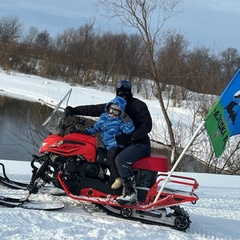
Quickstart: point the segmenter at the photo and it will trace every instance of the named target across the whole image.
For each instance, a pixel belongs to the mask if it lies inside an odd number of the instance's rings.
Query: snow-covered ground
[[[139,222],[122,219],[106,215],[98,210],[92,204],[72,200],[67,197],[56,197],[45,194],[32,195],[31,200],[64,202],[65,206],[63,209],[55,211],[48,211],[30,210],[17,208],[13,209],[9,208],[0,208],[1,213],[0,220],[0,233],[1,239],[12,240],[18,240],[69,239],[93,239],[114,240],[112,239],[127,240],[131,239],[152,240],[166,239],[173,240],[201,240],[205,239],[214,240],[221,240],[240,239],[240,176],[232,176],[194,173],[175,173],[196,178],[199,182],[200,186],[196,192],[200,199],[195,205],[189,204],[184,205],[190,216],[192,222],[189,229],[185,232],[181,232],[165,226],[148,225]],[[0,160],[5,166],[10,178],[19,181],[28,182],[30,179],[30,164],[26,162],[4,160]],[[23,198],[28,193],[25,191],[8,189],[0,185],[0,195],[3,195],[18,198]]]
[[[108,216],[97,210],[89,203],[78,202],[65,197],[55,197],[45,194],[32,195],[31,198],[42,201],[55,201],[64,202],[65,206],[62,210],[49,212],[45,211],[21,209],[17,208],[13,209],[1,207],[0,224],[0,235],[1,239],[15,240],[18,239],[40,239],[103,239],[107,240],[116,239],[145,239],[166,239],[177,240],[194,239],[198,240],[207,239],[212,240],[229,239],[240,239],[240,176],[235,176],[189,173],[175,173],[192,177],[197,179],[200,185],[196,192],[200,199],[196,205],[187,204],[183,207],[188,211],[192,222],[189,229],[185,232],[180,232],[164,226],[147,225],[142,223]],[[6,74],[0,70],[0,94],[13,97],[52,104],[57,104],[71,87],[73,90],[69,105],[73,106],[84,104],[99,103],[109,101],[115,96],[114,92],[98,90],[76,86],[72,87],[65,83],[50,80],[38,77],[15,73]],[[28,182],[31,176],[31,170],[29,162],[4,160],[0,160],[0,162],[4,163],[9,177],[14,180]],[[0,195],[4,195],[18,198],[23,197],[28,193],[22,190],[13,190],[0,186]],[[161,117],[161,112],[157,100],[144,100],[147,104],[153,117]],[[174,113],[173,116],[181,119],[182,114],[188,115],[186,109],[181,111],[178,110],[179,114]]]

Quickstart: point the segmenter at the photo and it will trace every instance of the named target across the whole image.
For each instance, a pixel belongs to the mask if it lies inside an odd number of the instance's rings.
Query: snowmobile
[[[194,193],[198,186],[198,182],[192,178],[174,175],[168,178],[168,183],[170,187],[164,187],[160,193],[159,188],[163,185],[167,178],[169,169],[169,162],[166,156],[154,154],[140,159],[133,164],[132,168],[135,176],[138,199],[137,205],[121,205],[116,202],[116,198],[122,194],[122,188],[116,189],[111,189],[112,179],[106,164],[106,149],[100,146],[98,137],[86,134],[83,130],[89,125],[88,121],[81,116],[73,115],[66,110],[62,111],[60,106],[63,101],[63,99],[52,112],[43,125],[50,133],[43,141],[40,147],[38,156],[34,155],[31,164],[33,169],[30,183],[26,186],[22,186],[28,188],[29,194],[26,199],[29,199],[30,194],[37,194],[42,187],[48,184],[52,184],[56,187],[64,190],[65,194],[72,199],[92,203],[108,214],[125,218],[137,220],[145,223],[166,225],[179,230],[184,231],[189,228],[191,221],[188,213],[180,205],[187,203],[195,204],[199,197]],[[70,95],[68,92],[68,99]]]

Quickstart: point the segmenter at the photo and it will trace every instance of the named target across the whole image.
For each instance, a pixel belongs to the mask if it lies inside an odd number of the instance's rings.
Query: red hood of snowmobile
[[[68,156],[81,155],[85,157],[89,162],[94,162],[96,158],[97,150],[97,139],[93,136],[83,134],[79,133],[73,133],[63,136],[52,134],[50,135],[43,140],[39,153],[44,153],[49,152],[59,154],[63,156]]]

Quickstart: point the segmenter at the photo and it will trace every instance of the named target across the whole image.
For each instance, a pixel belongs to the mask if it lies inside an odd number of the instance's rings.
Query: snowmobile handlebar
[[[58,124],[58,128],[60,131],[59,135],[63,136],[69,133],[75,132],[79,132],[84,131],[85,127],[88,126],[85,119],[82,117],[78,115],[74,115],[68,108],[66,108],[62,117],[59,119]]]

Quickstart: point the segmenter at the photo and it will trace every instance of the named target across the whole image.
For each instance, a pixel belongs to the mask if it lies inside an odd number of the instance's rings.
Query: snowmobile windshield
[[[64,97],[59,102],[51,113],[43,123],[42,126],[49,132],[53,134],[60,134],[62,133],[64,120],[65,114],[64,109],[67,107],[68,103],[72,90],[71,88]]]

